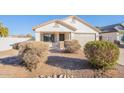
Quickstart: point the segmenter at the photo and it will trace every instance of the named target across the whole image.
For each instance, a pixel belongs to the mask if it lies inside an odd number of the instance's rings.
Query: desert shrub
[[[17,45],[17,49],[19,49],[19,55],[22,60],[23,65],[29,70],[31,71],[39,67],[37,66],[39,65],[46,62],[48,57],[48,45],[42,42],[38,42],[32,41],[30,42],[24,42]]]
[[[12,45],[13,49],[14,49],[18,50],[18,44],[20,43],[17,43]]]
[[[21,44],[26,42],[22,42],[20,43],[16,43],[12,45],[13,49],[19,50],[20,46],[21,45],[23,45]]]
[[[84,52],[85,54],[92,66],[98,69],[101,69],[106,70],[114,67],[117,63],[118,57],[119,59],[119,55],[120,51],[119,53],[119,48],[114,44],[110,42],[106,41],[92,41],[90,42],[85,45]]]
[[[77,40],[67,40],[65,41],[64,42],[65,52],[70,53],[72,53],[78,51],[81,47],[81,46]]]
[[[26,37],[32,38],[33,36],[31,34],[27,34]]]

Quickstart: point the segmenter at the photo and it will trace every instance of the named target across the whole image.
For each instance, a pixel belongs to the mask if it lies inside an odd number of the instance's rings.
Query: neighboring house
[[[70,16],[64,19],[55,20],[44,23],[38,25],[33,27],[33,31],[35,31],[35,40],[37,41],[41,41],[48,42],[51,46],[55,47],[59,47],[62,45],[60,45],[61,43],[59,42],[63,42],[65,40],[70,40],[74,39],[78,40],[81,45],[84,46],[87,42],[97,40],[99,40],[99,33],[102,32],[98,29],[94,27],[80,18],[76,16]]]
[[[113,42],[115,41],[113,40],[117,40],[121,42],[122,44],[124,41],[124,23],[118,23],[120,24],[115,24],[102,27],[100,27],[98,28],[102,31],[101,36],[101,37],[103,40],[107,40]]]

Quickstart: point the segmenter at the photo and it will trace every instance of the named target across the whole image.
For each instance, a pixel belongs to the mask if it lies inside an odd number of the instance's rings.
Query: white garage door
[[[81,45],[84,46],[87,42],[96,40],[96,38],[95,34],[84,34],[80,33],[82,34],[76,33],[75,35],[75,39],[78,40]]]

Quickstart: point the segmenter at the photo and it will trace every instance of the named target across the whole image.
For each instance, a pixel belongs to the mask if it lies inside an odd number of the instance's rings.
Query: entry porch
[[[51,48],[64,48],[64,41],[67,40],[71,40],[72,38],[72,33],[70,32],[53,32],[47,33],[49,32],[41,32],[39,33],[35,33],[36,35],[35,34],[36,38],[35,36],[37,42],[38,41],[42,41],[48,43]]]

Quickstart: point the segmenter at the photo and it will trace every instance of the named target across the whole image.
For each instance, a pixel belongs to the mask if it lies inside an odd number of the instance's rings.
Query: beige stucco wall
[[[31,39],[32,38],[23,38],[13,37],[9,36],[11,37],[0,37],[0,51],[4,51],[7,50],[12,49],[12,45],[16,43],[27,41]]]
[[[35,41],[40,41],[41,40],[41,36],[39,32],[35,32]]]
[[[76,30],[83,33],[99,33],[90,27],[82,23],[77,20],[74,20],[74,23],[72,18],[69,18],[62,21],[64,22],[78,29]]]
[[[79,43],[82,45],[80,46],[84,46],[87,42],[96,40],[96,34],[92,33],[93,34],[85,33],[75,33],[74,35],[76,36],[74,38],[79,41]]]
[[[102,39],[107,41],[114,42],[114,40],[119,40],[119,33],[115,32],[110,32],[112,33],[103,33],[99,35],[102,36]]]
[[[67,28],[67,27],[64,26],[60,24],[59,25],[58,23],[56,28],[55,23],[50,23],[50,24],[40,27],[34,30],[37,32],[45,32],[43,31],[48,32],[72,32],[72,30]]]

